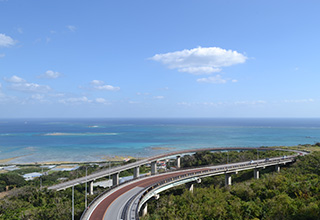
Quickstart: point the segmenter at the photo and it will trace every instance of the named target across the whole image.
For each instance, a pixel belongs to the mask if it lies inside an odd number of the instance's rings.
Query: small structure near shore
[[[75,165],[61,165],[56,167],[50,170],[54,171],[72,171],[76,170],[81,166]]]
[[[23,175],[23,177],[26,181],[33,180],[35,178],[41,177],[43,174],[42,173],[34,172],[32,173],[28,173]]]

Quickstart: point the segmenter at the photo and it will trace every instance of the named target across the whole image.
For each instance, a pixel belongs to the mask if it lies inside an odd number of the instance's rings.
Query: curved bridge
[[[193,182],[200,182],[202,178],[217,175],[225,175],[225,186],[231,185],[231,175],[236,174],[240,171],[254,169],[254,178],[259,179],[259,169],[271,166],[275,166],[276,171],[280,172],[280,166],[285,164],[294,162],[296,157],[299,155],[305,155],[307,152],[297,151],[296,155],[285,157],[277,157],[266,160],[265,159],[259,160],[214,166],[210,166],[203,168],[198,168],[183,170],[146,177],[142,179],[136,179],[114,188],[106,193],[99,196],[96,200],[92,202],[82,215],[81,219],[139,219],[139,213],[143,215],[147,212],[147,206],[146,202],[153,197],[158,198],[160,192],[161,192],[175,186],[187,183],[190,185],[190,190],[193,190]],[[255,148],[253,149],[266,150],[276,150],[274,149]],[[233,148],[233,150],[245,150],[242,148]],[[231,150],[231,148],[224,149],[222,150]]]
[[[139,178],[139,167],[147,164],[151,164],[151,173],[152,175],[156,174],[157,170],[157,164],[156,166],[157,161],[162,160],[169,158],[176,157],[177,162],[175,167],[180,168],[180,159],[181,155],[186,154],[194,153],[200,151],[218,151],[241,150],[276,150],[272,148],[246,148],[234,147],[232,148],[210,148],[192,149],[173,152],[168,153],[151,157],[131,163],[126,165],[103,170],[89,175],[88,176],[79,178],[48,187],[48,189],[57,190],[57,191],[66,189],[76,185],[81,184],[88,182],[90,183],[90,189],[94,188],[93,187],[93,181],[111,175],[113,180],[113,186],[119,185],[119,173],[126,170],[134,169],[134,178]],[[92,191],[89,193],[92,194]]]

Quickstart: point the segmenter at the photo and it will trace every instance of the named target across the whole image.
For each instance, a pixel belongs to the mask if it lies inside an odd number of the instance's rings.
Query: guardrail
[[[144,159],[128,164],[111,168],[106,170],[100,171],[95,172],[87,176],[86,180],[85,177],[80,177],[80,178],[61,183],[53,186],[48,187],[48,189],[57,190],[61,190],[72,187],[72,186],[95,180],[101,178],[105,177],[105,176],[114,174],[121,171],[131,169],[135,167],[147,164],[153,161],[160,160],[164,158],[188,153],[192,153],[200,151],[216,151],[231,150],[229,151],[236,150],[262,150],[260,151],[267,150],[277,150],[279,149],[269,148],[264,148],[236,147],[231,147],[227,148],[226,147],[222,148],[206,148],[192,149],[172,152],[164,154],[154,156]]]
[[[257,162],[246,164],[241,164],[236,166],[232,166],[228,165],[223,167],[212,169],[208,169],[205,174],[208,175],[209,171],[210,170],[211,170],[211,174],[218,171],[222,172],[220,171],[232,172],[232,168],[233,169],[250,165],[252,167],[248,169],[255,168],[254,165],[259,165],[266,164],[275,163],[275,160],[271,158],[270,161],[264,161],[262,164],[261,162]],[[89,205],[84,211],[82,214],[80,219],[83,219],[84,217],[87,213],[89,209],[95,202],[108,193],[114,189],[125,184],[144,178],[146,178],[146,176],[141,176],[143,177],[138,177],[109,188],[109,189],[102,193],[97,196]],[[301,151],[291,150],[287,149],[257,148],[258,150],[280,150],[297,152],[299,154],[292,156],[288,156],[285,158],[277,159],[278,161],[289,160],[287,159],[298,157],[300,152],[310,153],[307,151]],[[178,170],[170,170],[165,172],[153,174],[151,175],[156,175],[166,173],[176,172]],[[227,148],[223,150],[246,150],[248,149],[240,148]],[[135,163],[131,164],[125,165],[125,167],[133,167],[137,164]],[[134,197],[131,201],[131,202],[135,201],[135,198],[141,193],[137,193]],[[144,163],[147,161],[151,162],[150,161],[152,160],[145,159],[141,161],[138,161]],[[179,171],[184,171],[190,169],[179,169]],[[186,177],[186,175],[183,175],[176,178]],[[256,149],[256,148],[249,148],[248,150]],[[138,211],[136,212],[140,211],[141,205],[140,208],[135,210]],[[108,174],[110,174],[109,170],[107,170]],[[142,197],[138,200],[140,205],[140,200]],[[126,206],[126,210],[130,206]],[[163,181],[158,182],[162,184]],[[197,169],[201,168],[202,167],[197,167]],[[187,174],[188,177],[191,174]],[[170,181],[173,181],[172,177]],[[138,213],[136,213],[136,216],[138,216]],[[196,173],[193,175],[197,175]],[[124,168],[123,165],[122,168]],[[139,217],[136,218],[139,219]],[[212,150],[214,149],[209,149]],[[166,180],[167,181],[170,179]],[[153,187],[155,186],[154,184]]]
[[[163,174],[175,172],[178,170],[166,170],[168,171],[161,172],[154,174],[146,175],[137,177],[118,184],[119,185],[111,186],[110,188],[103,192],[93,199],[87,207],[82,214],[80,218],[80,220],[82,220],[85,215],[86,215],[88,210],[95,202],[108,193],[114,189],[126,184],[136,181],[141,179],[160,174]],[[179,171],[183,171],[188,170],[191,168],[187,169],[189,168],[185,169],[179,169]]]
[[[140,179],[144,178],[146,176],[140,176],[142,177],[138,177],[124,182],[117,184],[119,185],[112,186],[108,189],[93,199],[87,207],[82,214],[80,218],[80,220],[84,219],[83,218],[87,213],[87,212],[92,205],[98,200],[105,195],[114,189],[123,185],[137,180]]]
[[[136,206],[134,207],[135,211],[135,219],[139,219],[139,213],[142,206],[149,199],[147,195],[151,193],[160,188],[170,184],[173,182],[177,182],[177,180],[181,180],[190,178],[195,177],[208,176],[213,175],[217,173],[223,172],[227,173],[229,172],[234,172],[240,168],[246,167],[249,169],[253,169],[259,165],[262,166],[272,166],[276,163],[287,162],[293,162],[298,155],[288,156],[285,158],[275,159],[271,159],[267,161],[235,165],[233,166],[226,166],[218,168],[210,169],[202,171],[180,175],[163,180],[156,183],[146,189],[143,190],[135,196],[129,200],[125,207],[121,216],[123,220],[127,220],[128,212],[128,206],[129,208],[134,200],[139,196],[140,196],[139,200]],[[133,220],[132,216],[130,219]]]

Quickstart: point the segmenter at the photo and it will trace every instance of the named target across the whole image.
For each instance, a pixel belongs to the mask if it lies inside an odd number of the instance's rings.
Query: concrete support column
[[[142,210],[142,217],[146,216],[147,214],[147,203],[145,203],[144,208]]]
[[[176,167],[178,170],[181,166],[180,162],[181,164],[181,156],[177,156],[176,159]]]
[[[93,182],[92,180],[89,184],[89,195],[93,195]]]
[[[112,177],[112,182],[113,184],[111,185],[115,186],[119,184],[119,173],[115,173],[117,174],[113,174]]]
[[[254,170],[254,179],[259,179],[259,171],[256,167]]]
[[[134,168],[134,173],[133,178],[138,178],[139,176],[139,166]]]
[[[153,161],[152,163],[151,161],[151,175],[158,173],[157,172],[157,161]]]
[[[276,172],[280,172],[280,165],[276,165],[275,168]]]
[[[191,184],[189,188],[189,191],[193,193],[194,188],[194,184]]]
[[[225,176],[225,186],[229,186],[233,184],[232,183],[231,180],[232,182],[231,175],[231,174],[226,173]]]

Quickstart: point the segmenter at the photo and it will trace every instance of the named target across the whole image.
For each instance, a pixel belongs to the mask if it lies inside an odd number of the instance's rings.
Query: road
[[[160,181],[170,178],[183,175],[197,172],[202,171],[211,172],[215,171],[217,176],[223,173],[227,173],[229,169],[231,173],[236,169],[240,171],[241,170],[251,169],[268,166],[273,166],[278,163],[279,160],[288,162],[295,158],[290,156],[285,158],[281,157],[270,158],[270,160],[261,159],[259,160],[242,162],[230,164],[226,164],[214,166],[210,166],[205,168],[196,168],[188,170],[182,170],[164,174],[160,174],[152,176],[126,184],[115,189],[111,192],[107,194],[94,204],[90,207],[82,219],[98,220],[115,219],[122,219],[121,216],[123,213],[123,209],[127,202],[142,190],[147,188]],[[208,174],[209,175],[216,175],[214,174]],[[203,174],[204,177],[206,174]]]
[[[164,174],[160,174],[155,176],[147,177],[141,180],[136,181],[129,184],[114,191],[105,198],[97,205],[89,208],[93,210],[91,212],[89,211],[88,215],[84,219],[96,220],[109,219],[120,219],[112,217],[121,215],[122,209],[124,205],[129,199],[137,193],[137,190],[132,189],[144,189],[153,184],[162,180],[172,177],[189,173],[194,172],[194,170],[188,170],[186,171],[179,171],[172,173]],[[195,170],[201,171],[202,170],[207,170],[204,168],[199,168]]]
[[[149,164],[153,161],[161,160],[165,158],[172,157],[176,155],[180,155],[184,154],[193,153],[200,151],[215,151],[238,150],[276,150],[272,148],[257,148],[237,147],[233,147],[231,148],[210,148],[192,149],[173,152],[168,153],[166,154],[158,155],[141,160],[123,166],[115,167],[97,172],[89,175],[86,177],[82,177],[72,180],[58,184],[48,187],[48,189],[53,190],[57,190],[57,191],[66,189],[71,187],[75,185],[81,184],[87,182],[94,181],[101,178],[121,172],[125,170],[127,170],[147,164]]]

